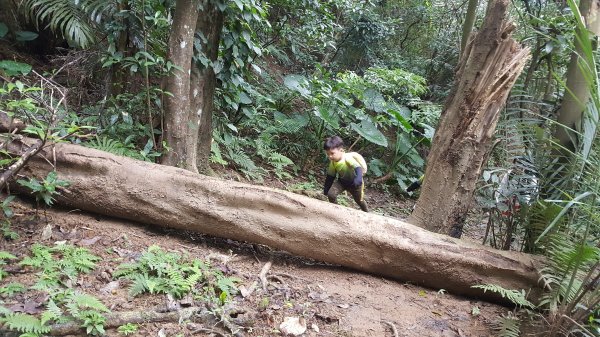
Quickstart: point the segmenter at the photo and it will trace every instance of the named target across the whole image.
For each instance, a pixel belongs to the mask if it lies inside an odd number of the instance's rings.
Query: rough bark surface
[[[54,150],[46,147],[42,155],[33,159],[22,173],[31,176],[44,177],[55,163],[59,178],[72,183],[57,199],[59,204],[92,212],[153,225],[198,232],[214,236],[263,244],[298,255],[433,288],[498,302],[496,295],[472,288],[475,284],[495,284],[510,289],[531,289],[537,294],[539,262],[530,255],[501,251],[437,234],[397,220],[344,207],[284,191],[203,176],[179,168],[138,161],[71,144],[57,144]],[[12,143],[11,152],[25,151],[25,146]]]
[[[456,82],[446,104],[432,143],[432,149],[427,160],[427,166],[420,197],[409,220],[412,224],[455,237],[461,237],[464,219],[470,207],[471,200],[486,157],[492,145],[491,141],[501,109],[504,105],[506,98],[529,56],[529,50],[522,47],[510,37],[514,26],[505,20],[509,0],[496,0],[489,3],[485,21],[480,31],[470,40],[462,57],[456,77]]]
[[[180,167],[197,173],[196,160],[197,140],[199,117],[195,112],[191,113],[189,94],[190,94],[190,83],[194,36],[198,14],[197,1],[187,0],[177,0],[168,46],[168,59],[182,69],[176,70],[167,79],[165,89],[172,95],[165,95],[165,124],[164,139],[171,149],[163,156],[162,163],[168,165]]]
[[[192,103],[192,110],[197,112],[199,116],[200,122],[198,133],[197,162],[198,171],[205,174],[210,173],[209,161],[211,153],[212,131],[213,106],[216,81],[216,77],[212,67],[195,67],[192,73],[192,92],[191,97]],[[202,15],[199,16],[197,22],[197,30],[201,31],[206,38],[206,43],[202,43],[202,51],[209,60],[213,61],[217,60],[219,43],[223,26],[224,13],[216,7],[212,1],[206,1]]]

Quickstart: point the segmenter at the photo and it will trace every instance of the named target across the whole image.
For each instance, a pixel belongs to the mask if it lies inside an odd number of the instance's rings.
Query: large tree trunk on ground
[[[529,51],[518,45],[510,36],[514,26],[504,20],[509,0],[494,0],[489,3],[484,24],[481,29],[470,42],[462,55],[453,90],[447,101],[432,144],[432,148],[427,160],[427,167],[420,197],[409,220],[412,224],[455,237],[461,237],[463,223],[470,206],[477,181],[481,173],[482,167],[492,144],[491,139],[495,131],[497,121],[505,100],[528,58]]]
[[[40,154],[47,158],[35,157],[21,174],[44,178],[55,162],[59,178],[71,183],[56,200],[60,204],[92,212],[148,224],[198,232],[214,236],[263,244],[298,255],[437,289],[443,288],[450,292],[491,300],[498,300],[497,296],[470,287],[477,284],[495,284],[510,289],[527,289],[539,294],[538,273],[539,262],[530,255],[502,251],[429,232],[418,227],[393,219],[352,209],[284,191],[203,176],[178,168],[139,161],[76,145],[56,144],[55,151],[48,147]],[[23,151],[26,147],[13,142],[10,149],[14,154]]]

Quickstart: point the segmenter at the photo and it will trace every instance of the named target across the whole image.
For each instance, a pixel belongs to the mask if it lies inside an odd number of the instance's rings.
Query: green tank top
[[[355,172],[355,168],[362,166],[354,159],[352,155],[348,153],[344,153],[342,158],[339,162],[330,161],[327,170],[327,174],[331,176],[335,176],[337,175],[339,179],[349,182],[353,180],[356,175]]]

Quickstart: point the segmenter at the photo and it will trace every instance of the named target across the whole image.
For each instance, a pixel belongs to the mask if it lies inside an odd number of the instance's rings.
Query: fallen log
[[[541,292],[538,283],[539,261],[532,255],[503,251],[434,233],[398,220],[352,209],[281,190],[207,177],[177,168],[139,161],[76,145],[60,143],[55,145],[55,149],[45,148],[21,173],[31,176],[45,177],[55,163],[59,178],[70,182],[70,186],[57,197],[57,203],[83,210],[142,223],[197,232],[219,237],[262,244],[298,255],[436,289],[444,289],[452,293],[499,302],[504,302],[495,294],[470,287],[479,284],[494,284],[509,289],[525,289],[535,296]]]

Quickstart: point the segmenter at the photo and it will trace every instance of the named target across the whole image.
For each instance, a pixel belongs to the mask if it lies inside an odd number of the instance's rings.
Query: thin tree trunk
[[[476,16],[477,9],[479,0],[469,0],[465,21],[462,28],[461,45],[461,54],[465,50],[468,40],[473,28]]]
[[[428,158],[426,171],[421,193],[409,222],[433,231],[459,238],[462,234],[462,226],[470,206],[477,181],[481,173],[484,160],[492,145],[491,141],[501,109],[504,105],[506,98],[529,57],[529,50],[522,47],[510,37],[515,26],[505,20],[509,0],[494,0],[489,3],[483,27],[470,42],[462,55],[453,90],[447,101],[434,138],[431,151]]]
[[[62,143],[55,145],[54,153],[50,148],[43,151],[43,156],[54,159],[59,179],[70,181],[70,186],[56,198],[58,204],[106,215],[164,227],[169,227],[237,240],[263,244],[298,255],[437,289],[443,288],[450,292],[502,302],[495,294],[470,287],[479,284],[494,284],[509,289],[532,289],[534,295],[539,294],[537,269],[540,263],[530,255],[503,251],[433,233],[397,220],[352,209],[284,191],[207,177],[178,168],[139,161],[72,144]],[[45,177],[53,168],[47,159],[35,157],[22,172],[28,176]]]
[[[216,84],[216,77],[211,65],[200,70],[197,66],[192,72],[192,82],[193,92],[191,96],[193,111],[197,111],[200,125],[197,137],[198,138],[197,159],[196,161],[199,172],[206,174],[211,174],[210,163],[212,136],[212,124],[214,100],[214,96]],[[203,33],[207,41],[202,44],[202,50],[207,58],[211,61],[215,61],[218,56],[218,51],[223,25],[224,13],[220,10],[210,1],[206,1],[202,15],[199,16],[197,23],[197,29]]]
[[[562,103],[558,111],[558,117],[557,122],[565,127],[560,126],[556,128],[554,136],[558,139],[561,145],[572,152],[577,148],[577,138],[576,134],[568,129],[580,130],[585,107],[590,98],[590,86],[587,82],[584,75],[587,65],[582,67],[579,55],[583,55],[583,49],[581,43],[577,37],[579,29],[577,28],[575,42],[575,50],[571,55],[571,59],[567,71],[566,89],[564,94]],[[600,2],[592,0],[580,0],[580,12],[586,25],[587,29],[597,36],[600,35],[600,21],[598,17],[600,14]]]
[[[191,78],[194,35],[199,12],[197,2],[192,0],[177,0],[168,45],[168,58],[172,63],[181,68],[181,70],[174,70],[174,73],[167,78],[165,88],[170,94],[165,96],[165,122],[164,139],[170,149],[163,156],[161,162],[166,165],[179,167],[197,173],[196,159],[197,139],[198,129],[200,120],[196,112],[191,111],[190,92],[190,78]]]

